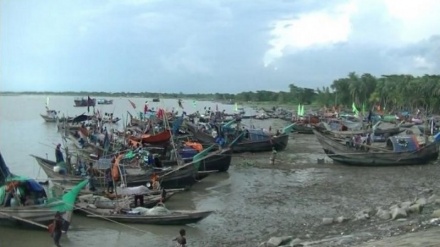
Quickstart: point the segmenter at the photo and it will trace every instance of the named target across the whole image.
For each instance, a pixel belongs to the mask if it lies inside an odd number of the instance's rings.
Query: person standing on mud
[[[275,163],[276,156],[277,152],[274,146],[272,149],[272,151],[270,159],[271,165],[274,165]]]
[[[62,217],[60,212],[56,212],[55,217],[53,223],[48,227],[52,238],[53,238],[54,242],[54,244],[58,247],[62,246],[59,244],[62,235],[63,221]]]

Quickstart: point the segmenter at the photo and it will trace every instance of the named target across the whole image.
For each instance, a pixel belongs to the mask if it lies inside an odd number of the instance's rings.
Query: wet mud
[[[320,145],[314,135],[292,134],[287,149],[277,153],[275,165],[269,164],[270,153],[248,154],[241,154],[234,157],[229,173],[220,182],[213,176],[207,179],[204,191],[193,192],[196,208],[214,208],[217,212],[198,227],[202,227],[206,235],[192,242],[197,246],[256,246],[274,236],[291,236],[311,242],[315,241],[314,246],[356,246],[364,242],[428,228],[430,226],[421,226],[420,221],[429,219],[432,212],[436,207],[428,204],[420,215],[411,216],[403,221],[380,220],[375,218],[359,221],[353,220],[355,213],[367,208],[386,207],[406,201],[412,201],[427,191],[439,191],[438,178],[440,170],[437,163],[421,166],[391,167],[357,167],[335,164],[324,154]],[[350,219],[348,222],[325,225],[321,222],[325,217],[335,218],[341,216]],[[319,243],[320,239],[335,238],[335,240]],[[216,180],[210,188],[209,179]],[[318,164],[318,159],[324,159],[324,163]],[[206,182],[202,180],[200,187]]]

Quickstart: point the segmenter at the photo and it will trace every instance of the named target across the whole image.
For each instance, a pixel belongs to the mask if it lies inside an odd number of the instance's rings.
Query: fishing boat
[[[96,104],[96,100],[97,99],[88,97],[86,98],[75,98],[74,101],[74,107],[87,107],[89,106],[94,107]]]
[[[166,143],[170,140],[171,136],[171,131],[168,129],[165,130],[159,133],[151,135],[152,134],[144,134],[140,136],[129,136],[128,139],[132,141],[144,143],[142,144],[154,144],[156,145]]]
[[[295,132],[302,134],[313,134],[313,126],[310,124],[295,123],[295,124],[292,129]]]
[[[274,148],[278,151],[284,150],[287,145],[290,133],[294,124],[291,124],[283,128],[282,130],[275,133],[271,133],[260,129],[244,129],[238,125],[237,120],[233,120],[221,126],[216,126],[212,128],[208,125],[201,126],[187,121],[188,130],[194,135],[194,138],[203,143],[208,144],[218,142],[220,137],[225,137],[226,141],[236,139],[239,135],[243,134],[241,138],[237,142],[233,148],[233,152],[237,153],[242,152],[257,152],[270,151]]]
[[[91,208],[87,209],[90,213],[86,217],[101,219],[111,219],[111,220],[123,223],[143,224],[160,225],[184,225],[189,224],[196,223],[202,220],[210,215],[213,211],[180,210],[169,210],[162,206],[157,206],[150,209],[137,207],[139,208],[117,210],[109,209],[95,209]]]
[[[115,194],[111,194],[108,196],[103,196],[91,194],[87,194],[79,196],[75,204],[77,210],[74,212],[81,211],[84,207],[84,209],[88,208],[111,209],[115,209],[116,207],[120,207],[125,208],[134,207],[135,204],[134,199],[134,195],[126,196],[122,198],[116,198],[110,199],[109,197]],[[150,208],[155,206],[161,202],[165,202],[177,192],[166,192],[166,194],[163,198],[162,195],[147,195],[143,196],[143,202],[140,202],[143,207]]]
[[[75,201],[81,189],[86,186],[89,180],[83,180],[60,198],[52,198],[47,196],[43,187],[36,181],[27,177],[19,176],[10,173],[0,153],[0,180],[2,185],[0,188],[0,222],[20,223],[47,228],[46,224],[53,222],[54,216],[57,211],[63,213],[63,217],[67,222],[71,221],[72,214]]]
[[[420,145],[414,136],[392,136],[388,138],[384,147],[379,147],[375,145],[367,145],[363,142],[353,144],[349,138],[336,138],[330,131],[320,128],[315,128],[314,133],[328,157],[337,162],[350,165],[377,166],[404,165],[417,165],[426,164],[438,158],[439,150],[438,142],[433,142],[426,145]]]
[[[53,110],[47,108],[46,110],[46,114],[40,114],[40,115],[44,120],[46,122],[56,122],[58,118],[58,116],[57,111]]]
[[[97,102],[97,104],[102,105],[111,105],[113,104],[113,100],[105,99],[98,99]]]
[[[131,167],[120,164],[120,169],[122,172],[126,186],[135,186],[144,185],[151,182],[153,176],[157,176],[160,183],[161,187],[166,189],[185,188],[190,187],[197,182],[197,171],[195,167],[192,163],[188,163],[192,165],[187,165],[178,168],[168,167],[152,167],[148,169],[144,169],[139,167]],[[76,171],[68,169],[67,174],[61,174],[53,169],[57,166],[56,162],[40,157],[34,155],[30,155],[35,158],[38,164],[43,170],[53,183],[57,183],[66,186],[72,185],[84,179],[82,175]],[[100,159],[97,163],[96,169],[97,168],[102,171],[112,167],[110,158],[106,160]],[[97,188],[106,183],[103,175],[95,176],[95,184]]]

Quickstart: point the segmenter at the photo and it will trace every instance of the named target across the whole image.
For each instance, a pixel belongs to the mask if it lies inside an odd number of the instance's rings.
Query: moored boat
[[[150,209],[142,208],[138,208],[122,210],[118,212],[116,210],[108,209],[86,209],[92,213],[86,216],[88,217],[100,219],[110,219],[118,222],[125,223],[141,224],[164,225],[182,225],[196,223],[202,220],[210,215],[214,211],[176,210],[169,210],[162,206],[157,206]]]
[[[81,189],[86,186],[89,180],[84,180],[72,188],[72,190],[59,197],[53,197],[47,196],[45,190],[39,183],[32,179],[12,174],[7,167],[0,152],[0,177],[3,185],[0,188],[0,222],[22,223],[47,228],[46,224],[53,222],[55,212],[63,212],[62,216],[67,222],[71,221],[72,214],[75,201]]]
[[[423,146],[419,144],[414,136],[392,136],[388,138],[385,147],[378,147],[374,145],[368,145],[364,143],[353,143],[348,139],[341,139],[335,138],[331,132],[323,129],[317,128],[314,132],[324,151],[332,160],[341,163],[351,165],[376,166],[405,165],[417,165],[426,164],[438,158],[439,150],[439,146],[437,142],[430,143]]]
[[[207,129],[207,126],[200,127],[193,123],[188,122],[187,125],[188,129],[194,136],[200,142],[208,144],[218,142],[217,137],[222,136],[226,137],[227,140],[232,140],[243,134],[242,138],[239,139],[233,148],[233,152],[237,153],[242,152],[255,152],[270,151],[274,148],[278,151],[284,150],[286,148],[291,130],[294,124],[289,125],[285,127],[280,131],[278,131],[274,134],[260,129],[243,129],[236,126],[232,126],[232,124],[236,124],[236,120],[232,120],[232,121],[222,126],[217,126],[216,129]]]
[[[97,102],[97,104],[102,105],[109,105],[113,104],[113,100],[105,99],[99,99],[95,102]]]
[[[40,115],[45,121],[46,122],[56,122],[58,118],[58,116],[57,111],[53,110],[47,108],[46,110],[46,114],[45,115],[41,114]]]

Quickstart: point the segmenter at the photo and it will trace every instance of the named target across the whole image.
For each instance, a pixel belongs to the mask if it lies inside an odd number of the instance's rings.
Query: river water
[[[54,148],[57,143],[62,143],[55,123],[45,123],[39,114],[45,114],[46,96],[24,95],[20,96],[0,96],[0,150],[8,166],[13,173],[39,179],[45,180],[46,177],[30,154],[54,159]],[[72,228],[62,240],[62,246],[173,246],[171,239],[177,236],[180,227],[168,226],[133,225],[129,226],[106,222],[75,215],[72,224]],[[169,209],[193,209],[222,211],[238,195],[234,195],[231,186],[234,182],[242,179],[240,173],[235,174],[233,167],[229,173],[214,174],[193,187],[190,191],[177,194],[166,204]],[[10,226],[0,226],[0,246],[51,246],[52,242],[47,232],[28,229],[20,229]],[[191,246],[208,246],[211,234],[226,226],[221,215],[214,214],[197,224],[185,227]],[[122,126],[129,110],[134,115],[143,109],[146,98],[129,98],[138,107],[134,110],[127,98],[111,98],[115,101],[113,105],[97,105],[95,109],[101,112],[114,113],[114,117],[122,118],[118,126]],[[50,108],[70,116],[75,116],[87,112],[87,107],[73,107],[74,96],[50,96],[49,104]],[[215,109],[217,105],[220,111],[224,109],[228,112],[233,112],[234,105],[224,105],[211,102],[196,102],[184,100],[184,106],[190,114],[197,110],[204,112],[204,107]],[[150,98],[149,107],[170,109],[174,107],[178,109],[176,99],[165,99],[158,103],[153,103]],[[223,231],[219,236],[225,236]],[[253,111],[246,108],[248,112]]]

